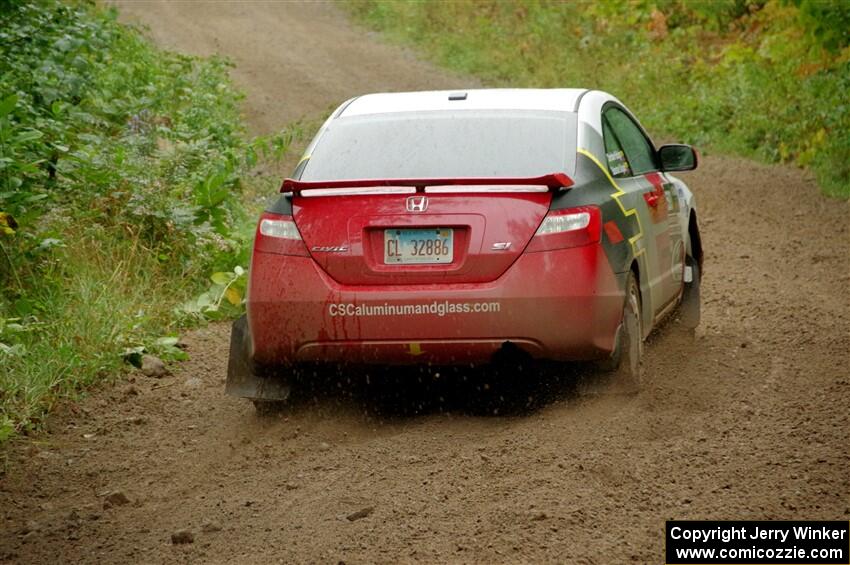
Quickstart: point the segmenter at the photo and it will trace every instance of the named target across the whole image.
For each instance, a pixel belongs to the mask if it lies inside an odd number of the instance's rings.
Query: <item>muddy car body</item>
[[[483,364],[508,347],[532,358],[559,361],[596,361],[637,381],[644,337],[679,305],[683,322],[692,328],[698,321],[702,255],[694,197],[685,184],[668,173],[696,168],[696,153],[686,145],[668,145],[657,149],[635,117],[617,98],[600,91],[577,89],[500,89],[362,95],[341,105],[323,125],[275,203],[260,217],[250,271],[247,316],[234,324],[227,389],[230,394],[263,400],[286,398],[286,374],[311,363],[402,364]]]

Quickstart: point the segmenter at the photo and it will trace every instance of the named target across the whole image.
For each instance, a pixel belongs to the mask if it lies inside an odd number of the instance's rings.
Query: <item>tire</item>
[[[630,272],[626,280],[622,323],[617,334],[617,342],[611,357],[600,364],[599,368],[604,371],[612,373],[614,385],[628,393],[637,393],[641,386],[643,367],[643,340],[640,293],[635,274]]]

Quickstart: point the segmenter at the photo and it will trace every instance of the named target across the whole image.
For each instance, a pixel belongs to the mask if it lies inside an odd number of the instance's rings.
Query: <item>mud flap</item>
[[[701,275],[699,263],[694,259],[689,256],[686,259],[686,265],[691,271],[691,281],[685,283],[680,308],[679,319],[683,326],[688,329],[693,330],[699,325],[701,316],[701,304],[700,291]]]
[[[243,315],[232,324],[228,369],[225,390],[226,394],[233,396],[258,400],[283,401],[288,399],[290,395],[290,387],[285,380],[277,376],[264,376],[259,374],[256,367],[251,358],[251,337],[247,322],[247,318]]]
[[[601,372],[613,372],[619,367],[622,354],[623,343],[621,344],[623,332],[623,323],[621,322],[618,326],[615,334],[614,343],[615,344],[610,356],[604,359],[595,362],[596,369]]]

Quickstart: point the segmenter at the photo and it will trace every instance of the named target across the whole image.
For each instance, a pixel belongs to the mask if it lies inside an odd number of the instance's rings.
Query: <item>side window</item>
[[[602,117],[603,137],[607,162],[611,174],[615,177],[626,177],[631,176],[631,169],[627,159],[619,141],[613,132],[609,123],[605,116]]]
[[[622,147],[631,169],[631,175],[638,175],[658,169],[654,150],[644,134],[628,115],[618,108],[612,107],[605,111],[603,121],[607,121],[611,129]]]

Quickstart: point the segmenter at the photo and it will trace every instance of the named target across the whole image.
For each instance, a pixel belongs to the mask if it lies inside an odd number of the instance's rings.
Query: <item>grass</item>
[[[226,60],[195,58],[159,50],[134,29],[117,23],[114,12],[86,2],[68,3],[48,0],[38,3],[0,3],[0,443],[12,437],[39,432],[53,407],[94,385],[114,378],[128,368],[126,353],[145,350],[170,360],[186,356],[173,345],[180,330],[207,320],[232,317],[243,310],[245,274],[258,194],[274,192],[279,179],[256,173],[281,159],[301,131],[296,127],[269,137],[248,139],[239,114],[240,93],[231,84]]]
[[[7,435],[14,431],[33,431],[39,428],[45,416],[55,403],[103,379],[119,374],[123,367],[122,352],[128,345],[146,342],[147,336],[157,336],[174,329],[169,324],[176,298],[191,294],[195,289],[193,284],[175,288],[173,278],[163,271],[155,256],[143,249],[138,240],[119,241],[82,236],[68,241],[69,248],[55,254],[53,263],[44,269],[42,276],[55,282],[42,285],[32,297],[49,306],[50,311],[24,326],[14,345],[22,350],[21,354],[7,356],[0,374],[0,389],[3,393],[2,403]]]
[[[652,132],[665,137],[765,161],[788,163],[813,170],[825,194],[843,198],[850,197],[850,105],[846,103],[850,82],[850,3],[801,0],[719,0],[715,2],[692,2],[680,0],[589,2],[466,0],[436,3],[357,0],[344,4],[359,21],[397,41],[415,45],[436,62],[454,70],[479,76],[489,85],[529,87],[582,86],[610,91],[626,102]]]

